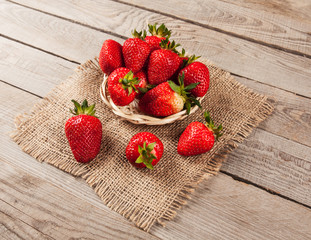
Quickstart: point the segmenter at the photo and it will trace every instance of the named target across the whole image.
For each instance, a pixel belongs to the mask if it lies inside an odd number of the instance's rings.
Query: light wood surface
[[[196,1],[190,9],[188,3],[174,4],[171,0],[165,8],[159,8],[161,1],[153,1],[146,7],[147,2],[136,0],[126,4],[114,1],[13,1],[0,1],[0,98],[1,104],[0,125],[0,235],[5,239],[63,239],[76,238],[101,239],[309,239],[311,232],[311,137],[311,86],[310,27],[309,20],[302,6],[308,6],[305,1],[298,1],[297,8],[290,2],[288,9],[279,1],[273,0],[274,10],[257,1]],[[147,233],[137,228],[121,216],[105,206],[85,182],[44,163],[40,163],[20,150],[8,136],[14,128],[13,118],[20,113],[26,112],[55,86],[72,74],[77,65],[97,55],[103,41],[108,38],[123,42],[124,38],[130,36],[130,30],[136,27],[140,29],[148,22],[164,22],[176,32],[174,36],[188,51],[204,56],[235,75],[237,80],[258,92],[274,97],[276,111],[264,122],[229,156],[219,175],[207,182],[202,183],[187,205],[180,210],[175,220],[168,222],[166,228],[156,225]],[[289,9],[301,14],[296,16],[288,13]],[[203,10],[209,13],[207,18]]]

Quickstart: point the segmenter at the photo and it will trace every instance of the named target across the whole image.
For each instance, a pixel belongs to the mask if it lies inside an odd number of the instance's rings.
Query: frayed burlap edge
[[[208,178],[217,174],[222,164],[232,150],[238,146],[252,131],[256,127],[273,112],[274,107],[267,97],[257,93],[238,82],[234,78],[228,71],[225,76],[234,86],[242,90],[246,93],[255,97],[262,97],[261,104],[254,111],[253,117],[249,118],[240,128],[239,134],[233,137],[233,139],[216,152],[213,158],[210,160],[208,165],[194,176],[194,180],[192,184],[183,187],[172,204],[165,210],[164,214],[155,220],[147,218],[124,206],[121,206],[116,197],[106,193],[100,186],[95,184],[93,177],[89,173],[87,165],[82,166],[60,158],[55,155],[39,149],[25,141],[21,132],[21,126],[42,110],[46,106],[55,99],[58,92],[62,91],[61,87],[68,82],[66,81],[57,86],[45,97],[36,104],[34,106],[29,114],[18,115],[15,119],[16,129],[12,132],[11,137],[22,149],[25,152],[29,154],[41,162],[48,160],[47,162],[75,176],[83,178],[89,184],[108,207],[135,223],[140,228],[148,232],[156,220],[161,226],[165,226],[165,221],[170,221],[176,216],[177,212],[183,205],[187,204],[187,200],[191,199],[190,194],[195,191],[199,183]],[[73,79],[83,72],[91,69],[97,71],[101,74],[97,58],[94,60],[89,60],[85,63],[77,67],[74,74],[68,80]],[[214,65],[209,61],[205,60],[204,63],[210,65]]]

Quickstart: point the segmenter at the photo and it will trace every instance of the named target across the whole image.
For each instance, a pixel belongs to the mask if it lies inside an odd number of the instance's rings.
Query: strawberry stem
[[[214,134],[216,138],[216,141],[218,141],[218,139],[224,134],[220,132],[223,130],[222,124],[218,125],[220,126],[215,126],[214,122],[213,121],[210,116],[210,113],[207,111],[204,112],[204,117],[207,123],[206,126],[212,131],[213,131]]]
[[[171,43],[167,37],[166,39],[162,39],[160,45],[161,48],[164,49],[170,50],[178,54],[179,53],[177,49],[176,48],[180,46],[180,44],[176,44],[174,40]]]
[[[122,87],[125,91],[127,90],[129,96],[133,91],[133,90],[137,93],[139,92],[136,86],[137,85],[139,84],[140,80],[136,77],[134,77],[134,75],[132,71],[129,71],[124,77],[119,79],[119,84],[120,82]]]
[[[144,163],[148,169],[154,170],[153,169],[152,161],[157,158],[154,154],[151,153],[153,150],[155,146],[156,142],[151,143],[147,145],[145,141],[142,148],[139,144],[138,147],[138,151],[140,154],[140,156],[136,159],[135,163]]]
[[[133,33],[132,31],[132,36],[135,38],[140,38],[138,39],[144,40],[146,36],[147,35],[146,30],[143,30],[139,32],[138,33],[136,29],[134,29]]]
[[[200,103],[189,91],[193,89],[198,85],[201,83],[199,82],[190,84],[185,87],[184,84],[184,80],[185,74],[183,71],[181,76],[178,76],[179,86],[175,83],[172,81],[168,81],[169,85],[170,85],[171,89],[180,95],[184,101],[184,105],[187,111],[186,112],[189,116],[192,105],[193,106],[196,105],[198,105],[201,109],[202,107]]]
[[[189,59],[184,59],[183,62],[182,68],[183,68],[194,62],[196,60],[202,56],[198,56],[192,55],[189,57],[187,58]]]
[[[88,106],[88,103],[86,99],[82,102],[81,106],[77,101],[73,100],[71,100],[74,104],[75,108],[72,110],[71,108],[70,111],[73,115],[88,115],[96,117],[95,114],[96,111],[94,110],[95,108],[95,104]]]
[[[161,38],[162,37],[170,38],[171,32],[172,31],[168,30],[164,24],[161,24],[157,29],[157,23],[153,24],[155,25],[148,24],[149,32],[150,32],[152,36],[156,36]]]

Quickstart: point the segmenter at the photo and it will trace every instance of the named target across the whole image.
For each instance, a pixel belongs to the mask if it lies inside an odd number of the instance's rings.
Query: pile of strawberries
[[[196,61],[199,58],[194,55],[187,57],[184,49],[180,52],[176,49],[181,45],[169,40],[171,33],[163,24],[158,27],[155,23],[154,25],[148,25],[151,36],[147,36],[146,30],[139,32],[133,30],[133,38],[128,38],[122,46],[116,41],[109,39],[104,42],[99,55],[99,64],[104,73],[108,75],[108,91],[113,102],[118,106],[124,106],[130,104],[135,98],[139,98],[139,109],[144,113],[152,116],[163,117],[171,115],[179,112],[185,108],[189,114],[192,105],[197,105],[201,107],[197,97],[203,97],[206,93],[209,87],[209,70],[203,63]]]
[[[139,107],[142,112],[152,116],[163,117],[177,113],[186,108],[189,114],[191,107],[195,104],[201,107],[197,97],[204,97],[209,87],[209,70],[203,63],[197,61],[195,56],[186,57],[184,48],[180,54],[176,49],[179,45],[169,39],[171,33],[163,24],[157,29],[156,25],[149,25],[149,31],[152,36],[146,36],[146,31],[139,32],[133,31],[134,38],[127,39],[122,46],[114,40],[106,40],[102,47],[99,58],[99,63],[104,73],[108,75],[108,91],[113,102],[120,107],[130,104],[135,98],[139,98]],[[95,115],[95,104],[89,106],[85,99],[82,104],[72,100],[75,107],[71,112],[75,115],[67,120],[65,127],[65,133],[76,161],[85,163],[89,162],[96,157],[100,150],[102,138],[102,125],[100,121]],[[198,121],[190,123],[181,135],[178,142],[177,151],[180,155],[189,156],[201,154],[211,150],[215,142],[222,134],[222,125],[216,126],[206,111],[204,115],[206,125]],[[140,132],[132,137],[125,150],[125,154],[129,162],[137,168],[147,168],[152,169],[160,160],[164,151],[164,145],[158,137],[149,132]]]

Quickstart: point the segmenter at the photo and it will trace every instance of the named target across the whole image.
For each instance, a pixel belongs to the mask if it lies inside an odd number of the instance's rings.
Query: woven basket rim
[[[138,105],[138,99],[135,99],[133,102],[126,106],[119,106],[115,105],[110,97],[109,93],[107,89],[107,85],[108,75],[104,74],[102,83],[100,89],[100,95],[105,105],[111,109],[113,113],[125,120],[126,120],[135,124],[158,125],[163,125],[172,123],[176,121],[182,120],[188,116],[185,110],[169,116],[161,118],[154,117],[143,113],[139,110]],[[200,108],[197,106],[193,106],[190,111],[189,115],[193,113]],[[204,97],[200,97],[202,98],[196,98],[199,100],[200,104]]]

